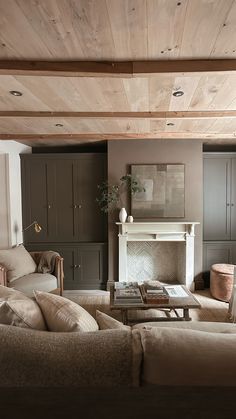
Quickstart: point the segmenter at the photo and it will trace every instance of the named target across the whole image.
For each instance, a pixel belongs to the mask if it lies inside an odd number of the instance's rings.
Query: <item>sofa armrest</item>
[[[2,265],[0,265],[0,285],[7,286],[7,273],[6,268]]]

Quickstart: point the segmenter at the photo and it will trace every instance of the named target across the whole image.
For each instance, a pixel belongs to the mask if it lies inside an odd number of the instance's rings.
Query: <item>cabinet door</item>
[[[75,193],[75,201],[77,210],[76,225],[77,235],[77,240],[87,242],[97,242],[106,241],[106,227],[104,214],[101,212],[96,199],[98,195],[98,189],[97,185],[104,181],[105,175],[105,168],[103,156],[95,155],[97,156],[82,156],[77,162],[77,171]]]
[[[231,161],[231,207],[230,205],[231,211],[231,240],[236,240],[236,158],[233,158]]]
[[[105,289],[107,279],[107,275],[105,271],[106,267],[106,264],[104,259],[106,254],[105,250],[106,246],[103,244],[91,244],[83,245],[80,244],[72,246],[61,245],[57,246],[57,250],[64,259],[64,272],[65,276],[64,281],[64,290],[89,289]]]
[[[30,228],[24,232],[24,242],[43,242],[51,239],[51,232],[49,228],[48,199],[47,179],[51,177],[51,168],[46,159],[36,160],[25,159],[22,162],[22,196],[23,218],[23,228],[25,228],[34,221],[37,221],[42,227],[40,234],[36,234],[33,227]]]
[[[102,289],[105,287],[106,279],[105,267],[106,265],[104,259],[105,254],[104,249],[105,246],[102,244],[90,244],[86,245],[78,245],[78,268],[79,272],[78,283],[78,289]]]
[[[76,157],[67,155],[49,156],[35,156],[22,158],[22,180],[24,228],[36,220],[42,226],[42,230],[40,234],[36,234],[33,228],[26,231],[24,238],[25,242],[77,242],[102,242],[107,240],[106,222],[106,218],[100,210],[96,200],[98,192],[97,185],[101,183],[105,178],[105,158],[104,154],[84,154]]]
[[[60,158],[58,158],[51,161],[52,171],[52,177],[48,179],[49,201],[49,228],[51,231],[52,241],[72,241],[75,239],[74,216],[75,216],[74,211],[74,164],[73,160]]]
[[[211,267],[213,264],[226,263],[232,263],[233,251],[233,245],[229,243],[230,244],[224,243],[219,242],[217,243],[204,243],[203,246],[203,250],[204,254],[203,257],[204,271],[210,271]]]
[[[206,157],[204,160],[204,240],[230,240],[230,168],[231,160],[227,158],[212,158]]]

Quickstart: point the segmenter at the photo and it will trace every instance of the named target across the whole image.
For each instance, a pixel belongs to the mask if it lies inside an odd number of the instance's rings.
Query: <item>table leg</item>
[[[127,325],[128,322],[127,309],[123,309],[121,310],[122,312],[122,321],[124,325]]]
[[[184,308],[183,311],[183,319],[186,321],[190,321],[191,319],[189,315],[189,309],[188,308]]]

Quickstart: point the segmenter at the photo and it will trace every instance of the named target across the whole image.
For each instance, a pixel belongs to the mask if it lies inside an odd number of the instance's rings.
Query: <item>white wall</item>
[[[5,154],[0,154],[0,248],[8,248],[10,245],[9,241],[10,237],[9,232],[10,225],[9,224],[9,199],[8,176],[8,156]]]
[[[12,141],[0,141],[0,214],[1,218],[0,223],[0,248],[12,247],[22,242],[22,217],[21,194],[21,181],[20,158],[19,154],[24,153],[31,153],[31,147]]]

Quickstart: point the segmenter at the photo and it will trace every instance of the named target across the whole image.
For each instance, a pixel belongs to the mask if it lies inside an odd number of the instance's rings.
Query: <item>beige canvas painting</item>
[[[143,186],[144,190],[131,196],[131,212],[134,217],[139,218],[168,218],[185,217],[185,207],[184,203],[185,199],[184,195],[185,175],[184,164],[156,164],[154,165],[131,165],[131,173],[133,177],[137,179],[140,185]]]

